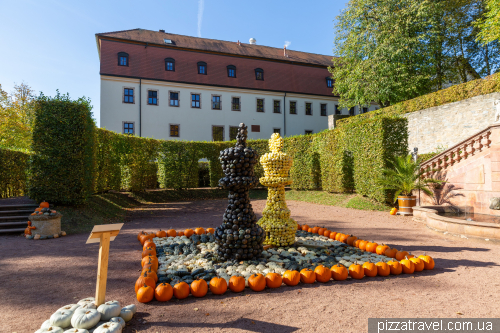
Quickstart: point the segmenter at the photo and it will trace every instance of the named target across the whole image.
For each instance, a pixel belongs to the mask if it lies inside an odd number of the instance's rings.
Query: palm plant
[[[377,183],[387,190],[394,190],[395,192],[394,201],[397,201],[399,195],[407,196],[411,196],[414,190],[421,190],[432,198],[433,194],[429,187],[432,184],[441,184],[443,181],[431,178],[422,178],[423,170],[419,169],[419,164],[414,162],[411,155],[407,156],[395,156],[393,160],[390,163],[390,167],[382,170],[382,176],[377,181]]]

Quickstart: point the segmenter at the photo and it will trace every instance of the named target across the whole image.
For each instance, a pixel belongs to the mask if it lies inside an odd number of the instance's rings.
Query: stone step
[[[11,210],[16,210],[29,209],[33,211],[36,210],[34,209],[40,206],[36,204],[19,204],[17,205],[0,205],[0,211]]]
[[[6,227],[9,226],[22,226],[26,227],[28,226],[27,222],[16,222],[11,221],[7,222],[0,222],[0,228]]]
[[[27,221],[29,216],[30,215],[27,215],[23,216],[0,216],[0,222],[4,221],[8,222],[10,221],[25,220]]]
[[[22,214],[28,216],[35,211],[33,210],[28,209],[26,210],[8,210],[0,211],[0,216],[20,215]]]
[[[0,234],[13,233],[23,233],[25,229],[26,228],[14,228],[12,229],[0,229]]]

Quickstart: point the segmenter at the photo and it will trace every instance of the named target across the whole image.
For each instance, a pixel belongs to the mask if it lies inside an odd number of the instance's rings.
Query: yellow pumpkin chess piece
[[[269,147],[271,152],[264,155],[259,159],[263,167],[265,176],[260,178],[260,183],[268,188],[268,196],[266,206],[263,212],[263,217],[257,222],[264,230],[266,234],[266,238],[263,244],[278,246],[289,246],[295,243],[295,235],[297,228],[297,223],[290,216],[290,211],[286,205],[285,196],[285,186],[292,183],[289,173],[293,163],[292,158],[282,151],[284,140],[278,133],[274,133],[269,141]]]

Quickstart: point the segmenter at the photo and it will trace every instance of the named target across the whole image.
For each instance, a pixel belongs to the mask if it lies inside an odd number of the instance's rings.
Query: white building
[[[235,138],[237,125],[243,121],[249,128],[249,139],[267,139],[274,131],[286,136],[318,132],[328,128],[328,115],[366,112],[376,109],[375,105],[348,111],[337,109],[338,98],[332,94],[333,81],[329,77],[328,67],[333,57],[256,45],[254,40],[249,44],[221,41],[169,34],[163,31],[133,30],[96,34],[100,63],[101,89],[101,127],[120,133],[131,133],[143,137],[204,141],[223,141]]]

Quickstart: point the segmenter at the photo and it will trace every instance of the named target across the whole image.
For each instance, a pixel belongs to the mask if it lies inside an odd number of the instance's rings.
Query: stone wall
[[[500,104],[496,106],[495,101],[500,101],[500,93],[494,93],[475,97],[461,101],[406,114],[404,116],[408,119],[409,137],[409,147],[412,151],[414,147],[418,147],[420,154],[433,152],[440,148],[443,150],[450,147],[484,129],[495,122],[495,116],[498,107],[500,113]]]

